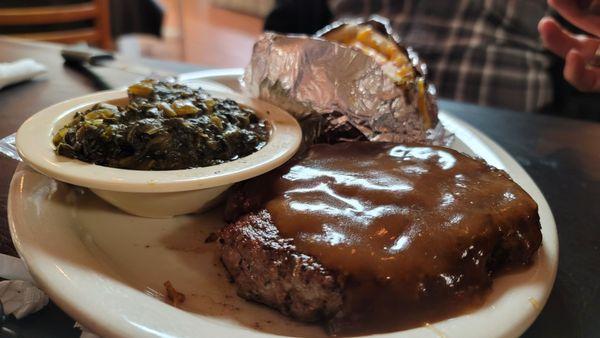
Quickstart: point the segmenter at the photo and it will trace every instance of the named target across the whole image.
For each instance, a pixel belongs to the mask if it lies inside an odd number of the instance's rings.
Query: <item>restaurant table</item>
[[[600,123],[588,122],[510,111],[440,100],[440,108],[476,127],[498,143],[522,165],[539,187],[548,201],[557,223],[560,248],[558,274],[549,300],[538,318],[523,336],[528,337],[598,337],[600,333],[600,212]],[[13,133],[26,118],[52,104],[97,90],[87,77],[64,66],[56,45],[0,39],[0,63],[27,57],[35,59],[48,67],[48,74],[43,78],[0,90],[0,137]],[[79,337],[80,331],[73,328],[74,321],[52,303],[48,307],[21,320],[16,320],[11,316],[0,319],[0,336],[37,337]],[[9,184],[17,162],[0,156],[0,253],[16,255],[9,235],[6,208]],[[160,70],[180,73],[200,70],[199,66],[170,62],[142,59],[130,61]],[[111,69],[96,69],[98,73],[114,86],[126,85],[140,76]]]

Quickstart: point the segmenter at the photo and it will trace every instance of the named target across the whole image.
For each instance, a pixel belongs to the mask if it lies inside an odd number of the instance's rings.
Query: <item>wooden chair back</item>
[[[93,21],[93,26],[86,28],[30,33],[8,34],[11,36],[41,41],[55,42],[69,44],[80,42],[87,42],[88,44],[98,46],[105,49],[112,49],[112,44],[109,14],[109,0],[93,0],[89,2],[67,5],[55,5],[39,7],[7,8],[0,8],[0,26],[18,26],[45,25],[89,21]]]

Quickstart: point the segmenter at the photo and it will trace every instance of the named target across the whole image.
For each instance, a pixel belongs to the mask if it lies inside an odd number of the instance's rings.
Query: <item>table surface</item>
[[[556,219],[560,244],[559,264],[557,278],[549,300],[539,317],[523,337],[596,337],[600,329],[600,323],[597,319],[600,307],[600,124],[545,116],[514,112],[440,100],[440,108],[468,122],[486,134],[503,147],[521,164],[538,185],[548,201]],[[43,78],[0,90],[0,137],[13,133],[27,117],[48,106],[66,99],[96,91],[93,82],[78,72],[64,66],[56,45],[0,39],[0,63],[28,57],[38,60],[48,66],[48,74]],[[27,337],[78,337],[80,332],[72,327],[73,321],[56,306],[52,305],[39,312],[19,321],[9,318],[0,318],[0,335]],[[6,215],[6,204],[10,180],[16,166],[16,161],[0,157],[0,253],[16,255],[10,239]],[[162,61],[141,59],[134,62],[150,67],[177,73],[199,70],[198,66]],[[96,70],[105,80],[114,86],[126,85],[140,76],[106,68]]]

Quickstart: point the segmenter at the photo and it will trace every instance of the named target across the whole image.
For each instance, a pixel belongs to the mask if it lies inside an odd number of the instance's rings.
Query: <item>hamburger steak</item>
[[[349,142],[332,145],[318,144],[275,170],[239,185],[227,200],[226,217],[230,223],[219,232],[221,260],[243,298],[265,304],[301,321],[325,323],[330,331],[338,333],[381,332],[414,326],[452,316],[481,302],[494,277],[500,272],[529,265],[542,241],[536,202],[504,172],[481,161],[444,147],[368,142]]]

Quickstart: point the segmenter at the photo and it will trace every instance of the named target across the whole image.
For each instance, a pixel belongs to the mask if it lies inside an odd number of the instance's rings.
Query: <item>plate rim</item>
[[[547,238],[548,233],[544,235],[544,243],[549,240],[556,244],[550,250],[549,262],[551,281],[545,291],[544,299],[538,299],[540,306],[533,316],[523,318],[516,328],[512,332],[517,336],[523,333],[536,319],[546,303],[555,281],[558,263],[558,255],[559,245],[555,220],[548,202],[535,182],[517,161],[500,146],[480,131],[464,121],[441,110],[440,114],[442,122],[445,119],[462,126],[477,139],[478,139],[495,154],[502,158],[502,162],[510,163],[511,169],[511,177],[518,182],[526,181],[529,188],[527,192],[537,201],[540,214],[544,212],[546,219],[544,223],[551,238]],[[27,244],[22,242],[19,233],[18,225],[16,220],[13,200],[17,194],[19,184],[17,177],[22,165],[20,164],[11,181],[7,207],[10,232],[18,252],[31,269],[31,273],[34,278],[46,291],[57,304],[66,312],[85,326],[97,332],[107,336],[134,335],[147,334],[147,331],[142,331],[131,326],[120,326],[100,325],[103,321],[93,317],[96,312],[87,310],[82,311],[69,302],[69,298],[60,292],[59,288],[51,286],[44,276],[38,274],[35,258],[30,257],[27,252]],[[219,69],[219,76],[239,76],[241,69]],[[269,335],[269,333],[244,331],[248,335]],[[224,332],[235,333],[228,326]],[[385,335],[399,334],[397,332],[393,332]],[[202,77],[198,79],[212,80]],[[123,286],[131,288],[128,284]],[[202,76],[201,72],[195,73]]]

